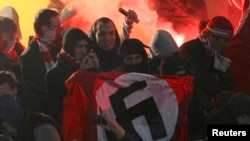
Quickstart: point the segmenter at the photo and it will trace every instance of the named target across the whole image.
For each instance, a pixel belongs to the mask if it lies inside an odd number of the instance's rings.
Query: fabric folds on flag
[[[193,77],[189,76],[176,77],[170,76],[159,76],[136,73],[110,72],[102,73],[96,73],[80,70],[72,75],[66,82],[66,86],[68,90],[68,94],[65,98],[64,102],[63,121],[63,129],[65,140],[66,141],[78,140],[83,141],[89,140],[94,141],[107,141],[112,140],[112,136],[111,136],[101,128],[94,123],[95,116],[101,112],[105,112],[117,120],[120,124],[135,140],[148,141],[174,141],[187,140],[187,113],[190,99],[192,95],[193,87]]]

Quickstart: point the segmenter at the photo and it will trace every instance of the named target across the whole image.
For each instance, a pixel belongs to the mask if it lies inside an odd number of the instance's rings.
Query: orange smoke
[[[124,16],[118,12],[118,8],[121,7],[127,10],[129,9],[134,10],[137,14],[139,18],[140,22],[134,25],[131,36],[133,38],[137,38],[141,40],[148,45],[150,44],[151,37],[153,33],[156,29],[163,29],[171,33],[179,46],[184,42],[188,40],[196,37],[198,33],[197,26],[198,25],[197,20],[193,20],[193,23],[187,26],[183,26],[178,32],[174,30],[172,23],[167,20],[161,20],[158,16],[160,11],[155,11],[156,7],[160,5],[166,5],[166,1],[156,0],[90,0],[38,0],[34,1],[22,0],[24,1],[16,0],[11,1],[1,1],[0,4],[1,8],[8,5],[14,7],[17,11],[19,15],[20,26],[23,37],[22,42],[26,45],[28,42],[28,37],[34,34],[33,27],[34,16],[39,9],[47,7],[51,1],[60,1],[66,3],[67,7],[71,10],[70,18],[64,21],[63,26],[67,28],[72,27],[77,27],[88,33],[91,25],[97,19],[103,16],[111,18],[115,23],[120,34],[122,30],[122,23],[124,20]],[[208,18],[218,15],[222,15],[228,17],[231,21],[236,29],[238,25],[241,11],[235,7],[229,4],[228,1],[231,1],[231,4],[238,2],[243,0],[204,0],[206,4],[208,13]],[[27,9],[23,9],[23,3],[28,3],[31,7]],[[178,20],[183,20],[179,17],[174,17]]]
[[[161,23],[157,22],[158,17],[155,11],[150,10],[147,3],[143,0],[132,1],[126,0],[112,0],[112,3],[106,1],[94,0],[89,1],[83,0],[76,0],[76,1],[69,3],[70,7],[75,9],[75,14],[70,19],[65,21],[63,25],[67,28],[72,27],[77,27],[83,30],[84,32],[88,33],[91,25],[97,19],[104,16],[112,19],[116,25],[117,28],[120,34],[122,30],[122,24],[125,18],[118,10],[121,7],[128,11],[129,9],[134,10],[137,14],[140,21],[138,24],[134,23],[134,26],[131,34],[131,38],[137,38],[144,42],[144,44],[150,45],[151,36],[156,29],[163,29],[168,31],[172,34],[178,45],[182,44],[184,40],[184,35],[176,33],[168,23]]]

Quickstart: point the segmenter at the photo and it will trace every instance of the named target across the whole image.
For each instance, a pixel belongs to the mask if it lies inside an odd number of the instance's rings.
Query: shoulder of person
[[[29,43],[28,47],[24,49],[24,50],[20,56],[20,58],[24,58],[23,57],[28,55],[29,54],[33,54],[35,52],[40,53],[39,48],[39,47],[38,43],[34,40],[33,40]]]
[[[48,141],[61,141],[60,135],[57,129],[51,124],[42,124],[44,125],[37,126],[34,130],[34,136],[36,140],[45,141],[45,140]]]
[[[55,125],[59,124],[51,117],[47,115],[39,113],[35,113],[27,111],[26,114],[26,122],[28,123],[27,125],[32,128],[34,129],[35,128],[41,125],[45,124],[49,124],[57,126]]]
[[[202,42],[198,39],[200,38],[197,38],[193,39],[189,41],[184,42],[180,47],[180,49],[187,48],[195,48],[202,45]]]

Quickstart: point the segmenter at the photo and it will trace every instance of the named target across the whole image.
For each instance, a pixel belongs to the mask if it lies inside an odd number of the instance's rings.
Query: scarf
[[[7,57],[17,63],[18,59],[18,58],[24,50],[26,48],[20,43],[19,39],[18,39],[11,41],[1,40],[0,38],[0,51],[1,51],[6,54]]]
[[[58,49],[59,51],[62,46],[62,41],[60,37],[60,32],[61,34],[62,29],[57,29],[59,30],[50,30],[44,33],[44,35],[42,37],[38,35],[35,36],[35,40],[36,40],[39,46],[39,51],[41,52],[42,56],[45,66],[46,70],[47,70],[55,64],[54,60],[50,52],[49,47],[52,47]]]
[[[62,36],[61,34],[63,33],[63,29],[62,28],[58,28],[60,29],[46,31],[42,37],[40,39],[41,42],[44,42],[48,44],[52,47],[57,49],[60,50],[62,46],[62,40],[61,36]]]
[[[62,49],[59,54],[60,56],[66,64],[70,65],[72,68],[77,69],[80,67],[80,62],[75,60],[75,58],[66,52]]]
[[[49,50],[48,46],[49,45],[44,42],[40,40],[42,39],[37,36],[35,38],[36,42],[37,41],[39,48],[39,50],[42,56],[46,70],[48,71],[50,67],[52,67],[54,64],[55,63],[53,58]]]
[[[229,58],[222,56],[220,52],[215,49],[216,48],[211,47],[211,45],[207,35],[203,33],[201,33],[199,37],[199,38],[203,44],[204,44],[206,49],[211,53],[212,53],[212,56],[213,54],[215,58],[214,59],[214,68],[220,71],[225,72],[230,65],[231,60]]]
[[[0,51],[2,51],[4,53],[8,52],[10,49],[11,48],[13,47],[16,42],[15,40],[11,41],[5,40],[0,39]]]

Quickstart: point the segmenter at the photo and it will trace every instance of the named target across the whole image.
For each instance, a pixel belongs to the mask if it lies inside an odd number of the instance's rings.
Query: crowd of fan
[[[188,133],[190,141],[207,139],[206,130],[207,124],[250,124],[250,96],[244,93],[240,93],[232,91],[235,84],[234,77],[230,69],[230,59],[223,55],[223,52],[234,35],[234,29],[230,21],[226,18],[222,16],[217,16],[206,21],[202,21],[199,27],[200,31],[199,36],[195,39],[186,42],[179,47],[170,33],[165,30],[156,30],[153,35],[149,46],[145,45],[139,38],[129,38],[129,34],[132,32],[133,24],[133,19],[137,19],[137,15],[133,10],[129,10],[126,18],[123,24],[123,34],[119,34],[113,21],[107,17],[102,17],[96,20],[91,27],[88,34],[77,28],[62,29],[61,24],[60,13],[53,9],[44,8],[40,10],[36,15],[34,22],[34,27],[35,35],[30,37],[29,45],[25,48],[20,41],[17,33],[18,27],[14,21],[8,17],[0,16],[0,114],[0,140],[31,141],[60,141],[64,140],[63,131],[63,119],[62,115],[64,98],[67,94],[67,89],[64,84],[71,75],[78,70],[84,70],[96,73],[114,71],[143,73],[155,75],[183,76],[191,74],[194,78],[194,88],[188,114]],[[102,115],[108,124],[100,124],[101,127],[114,133],[119,141],[125,140],[133,141],[133,138],[126,129],[123,129],[116,120],[102,113]],[[146,48],[150,50],[148,54]]]

